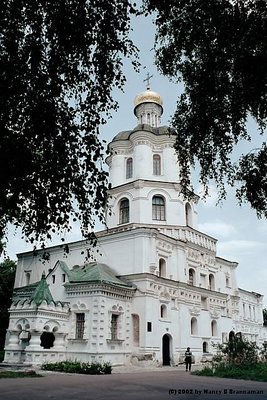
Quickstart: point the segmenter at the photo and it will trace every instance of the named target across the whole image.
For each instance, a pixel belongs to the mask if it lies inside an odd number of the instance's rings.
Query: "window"
[[[165,220],[165,202],[163,197],[161,196],[153,196],[152,201],[152,219],[155,220]]]
[[[211,323],[211,332],[212,336],[216,336],[218,335],[217,328],[217,322],[213,320]]]
[[[163,305],[161,305],[160,308],[160,317],[163,318],[167,318],[167,308],[165,304]]]
[[[111,340],[117,340],[118,338],[118,321],[119,315],[115,314],[112,314],[111,317]]]
[[[152,322],[147,322],[147,332],[152,332]]]
[[[62,282],[64,283],[66,280],[66,274],[62,274]]]
[[[203,349],[203,353],[207,353],[208,351],[208,343],[207,342],[203,342],[203,346],[202,344]]]
[[[56,280],[56,276],[54,275],[52,275],[52,283],[54,284]]]
[[[189,285],[195,285],[195,273],[194,269],[190,268],[189,271]]]
[[[119,212],[119,223],[121,224],[130,222],[129,221],[129,200],[125,198],[124,198],[120,201]]]
[[[208,309],[207,302],[207,298],[205,297],[201,297],[201,307],[203,310],[207,310]]]
[[[226,287],[230,287],[230,282],[229,277],[226,277]]]
[[[161,159],[160,155],[156,155],[158,154],[154,155],[153,156],[153,174],[156,175],[161,175]]]
[[[186,226],[192,227],[192,208],[190,204],[188,203],[187,202],[185,206],[186,222]]]
[[[76,316],[76,339],[83,339],[84,333],[85,315],[84,313],[77,313]]]
[[[26,272],[28,273],[25,273],[25,284],[26,286],[29,285],[30,281],[30,272]]]
[[[229,334],[229,341],[234,341],[235,337],[235,335],[234,331],[230,331]]]
[[[132,178],[133,172],[133,160],[132,158],[128,158],[126,162],[126,179]]]
[[[132,319],[133,337],[133,342],[134,346],[139,346],[140,336],[140,322],[139,315],[135,314],[132,314]]]
[[[191,320],[191,335],[196,335],[197,333],[197,320],[194,316]]]
[[[159,261],[159,277],[166,277],[166,261],[162,258],[160,258]]]
[[[214,276],[213,274],[209,274],[209,290],[215,290],[215,283]]]

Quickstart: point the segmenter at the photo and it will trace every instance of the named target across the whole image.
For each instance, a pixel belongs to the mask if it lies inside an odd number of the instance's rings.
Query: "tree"
[[[266,0],[146,0],[147,12],[156,12],[155,22],[157,27],[156,48],[157,65],[163,74],[176,81],[183,80],[184,90],[177,103],[177,109],[172,120],[172,125],[177,133],[176,148],[181,168],[181,181],[185,194],[190,184],[190,165],[196,165],[196,160],[200,167],[200,180],[207,192],[209,181],[214,180],[222,199],[226,194],[225,184],[236,186],[236,195],[240,202],[248,201],[256,211],[258,215],[267,217],[267,144],[263,141],[262,146],[251,151],[234,159],[233,153],[241,141],[251,141],[263,134],[267,120],[267,6]],[[258,132],[248,132],[247,123],[249,116],[257,122]]]
[[[136,48],[128,37],[130,26],[130,15],[136,12],[130,1],[126,0],[103,1],[99,0],[2,0],[0,6],[0,219],[0,237],[4,236],[7,224],[11,223],[22,228],[23,235],[31,242],[40,239],[50,238],[53,231],[69,231],[72,221],[80,220],[82,234],[91,237],[88,233],[94,228],[96,214],[102,222],[105,218],[104,208],[107,198],[107,174],[101,165],[105,155],[104,146],[99,137],[99,128],[118,106],[112,98],[112,89],[116,87],[122,89],[125,79],[122,70],[122,58],[128,56],[136,66]]]
[[[6,259],[5,261],[0,264],[0,350],[4,349],[6,329],[8,328],[8,324],[9,320],[8,310],[11,304],[15,275],[16,267],[16,263],[10,259]]]

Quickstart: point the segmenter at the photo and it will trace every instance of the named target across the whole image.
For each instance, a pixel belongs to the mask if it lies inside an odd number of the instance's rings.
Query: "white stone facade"
[[[98,232],[98,250],[95,254],[96,262],[84,260],[89,245],[85,240],[69,244],[69,252],[67,257],[60,246],[49,248],[50,260],[43,263],[40,259],[41,251],[35,256],[31,252],[19,254],[14,293],[14,300],[10,309],[10,323],[7,334],[5,353],[5,362],[23,362],[36,364],[67,359],[79,359],[83,361],[110,361],[113,365],[143,362],[148,362],[160,365],[174,365],[183,361],[185,350],[189,345],[197,362],[208,360],[214,350],[213,345],[227,340],[231,332],[240,332],[247,338],[260,344],[266,340],[262,316],[262,298],[260,294],[239,289],[235,277],[236,263],[217,257],[216,252],[216,239],[198,231],[197,218],[197,196],[186,202],[181,195],[178,174],[179,167],[173,147],[174,137],[167,128],[148,125],[147,115],[153,114],[153,121],[159,121],[163,110],[160,96],[149,90],[137,97],[135,111],[139,124],[134,130],[119,133],[109,145],[111,153],[107,160],[110,171],[111,195],[107,213],[107,230]],[[141,123],[140,117],[146,115],[146,124]]]

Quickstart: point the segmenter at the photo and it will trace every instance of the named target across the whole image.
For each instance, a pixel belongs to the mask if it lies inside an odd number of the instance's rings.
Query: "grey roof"
[[[116,141],[125,140],[129,140],[129,139],[131,135],[132,134],[137,131],[144,131],[149,132],[157,136],[165,135],[174,134],[174,131],[170,128],[166,126],[158,127],[153,127],[149,125],[145,124],[140,124],[132,130],[123,131],[119,132],[113,139],[112,142]]]

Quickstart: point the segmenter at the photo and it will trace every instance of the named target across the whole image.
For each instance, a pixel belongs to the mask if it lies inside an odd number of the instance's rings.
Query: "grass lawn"
[[[262,381],[267,382],[267,363],[259,363],[252,365],[243,365],[235,366],[237,365],[229,366],[219,366],[216,368],[206,367],[201,370],[192,372],[192,374],[202,376],[212,376],[225,378],[240,379],[258,381]]]
[[[3,378],[24,378],[40,377],[43,375],[38,374],[34,371],[33,370],[25,371],[18,371],[4,370],[0,370],[0,379]]]

